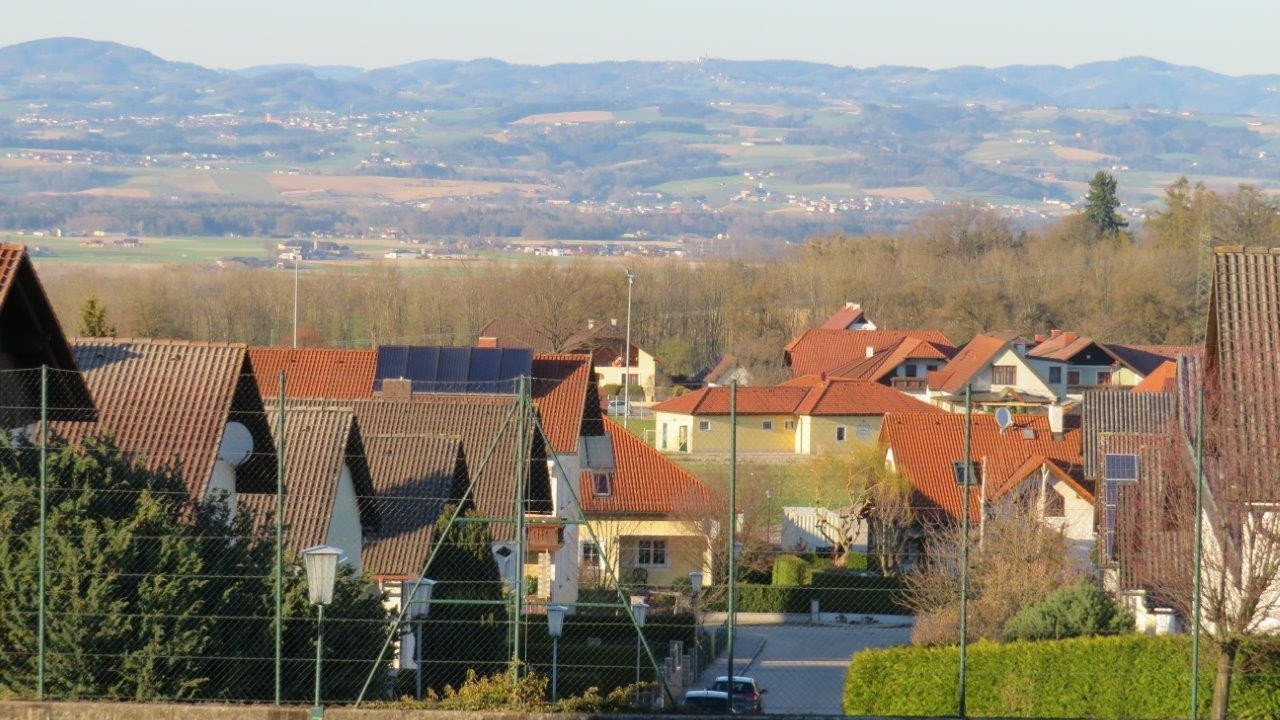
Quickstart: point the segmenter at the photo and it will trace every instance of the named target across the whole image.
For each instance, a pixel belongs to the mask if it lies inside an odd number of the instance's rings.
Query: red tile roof
[[[611,441],[617,468],[611,480],[611,493],[606,496],[595,496],[591,472],[582,473],[578,489],[580,503],[587,516],[637,515],[694,519],[722,511],[725,501],[696,477],[607,417],[604,421],[605,432]]]
[[[431,547],[435,524],[445,505],[460,498],[468,480],[468,471],[460,441],[455,437],[432,435],[374,435],[364,436],[364,446],[375,494],[372,498],[379,526],[362,552],[363,571],[381,578],[422,577]]]
[[[312,348],[251,347],[249,355],[262,397],[275,397],[278,393],[280,370],[286,373],[286,396],[292,398],[313,398],[358,399],[372,397],[377,354],[376,350]]]
[[[1177,362],[1169,360],[1162,363],[1148,374],[1145,378],[1132,388],[1132,392],[1145,393],[1163,393],[1172,391],[1176,388],[1177,372]]]
[[[874,353],[883,351],[899,343],[905,338],[914,338],[932,344],[942,357],[948,357],[956,351],[954,345],[941,332],[929,330],[869,330],[865,331],[818,329],[809,329],[790,341],[784,348],[784,361],[796,376],[828,372],[868,357],[868,350]]]
[[[578,452],[578,439],[583,433],[584,422],[600,419],[600,407],[590,355],[575,355],[535,354],[533,359],[531,396],[536,406],[545,432],[556,453],[568,454]]]
[[[1016,336],[1006,333],[992,333],[974,336],[941,370],[929,373],[929,388],[955,394],[962,391],[965,385],[998,355],[1011,345]]]
[[[866,381],[830,380],[811,390],[795,410],[795,415],[822,416],[842,416],[883,415],[890,412],[908,412],[941,413],[941,409],[879,383]]]
[[[851,329],[852,325],[862,322],[866,322],[866,315],[862,308],[859,304],[851,303],[846,303],[844,307],[839,310],[835,313],[818,328],[821,329],[833,329],[844,330]]]
[[[1196,356],[1203,356],[1203,347],[1191,345],[1148,345],[1107,343],[1106,347],[1118,361],[1138,374],[1145,376],[1157,371],[1167,362],[1176,362],[1179,355]]]
[[[1075,332],[1060,332],[1047,338],[1040,342],[1033,348],[1029,349],[1027,355],[1031,357],[1065,362],[1095,343],[1101,347],[1101,343],[1097,343],[1090,337],[1081,335]]]
[[[880,382],[891,376],[900,365],[909,360],[928,360],[947,361],[949,353],[926,341],[915,338],[907,337],[888,347],[877,351],[873,356],[851,361],[850,363],[830,371],[828,375],[832,377]]]
[[[60,422],[53,425],[53,431],[73,440],[104,432],[112,433],[118,446],[153,468],[177,464],[194,499],[204,499],[224,428],[230,420],[243,423],[255,437],[254,453],[237,475],[245,480],[245,490],[251,490],[254,482],[270,477],[269,489],[274,489],[274,449],[261,402],[249,370],[245,345],[170,340],[85,338],[72,341],[72,347],[98,411],[98,422]],[[257,473],[255,463],[264,465]]]
[[[796,409],[810,391],[806,386],[746,386],[737,388],[737,413],[745,415],[767,414],[771,415],[794,414]],[[729,415],[731,387],[705,387],[654,405],[651,409],[656,412],[667,412],[692,415]]]
[[[897,467],[915,488],[917,510],[939,509],[955,519],[962,513],[962,495],[956,483],[952,462],[963,459],[964,414],[891,413],[884,417],[879,441],[891,450]],[[1001,432],[993,415],[973,414],[972,420],[971,456],[978,470],[980,480],[990,489],[1007,489],[1008,482],[1030,458],[1039,457],[1059,463],[1062,467],[1077,468],[1082,464],[1081,434],[1078,429],[1068,429],[1060,439],[1055,439],[1049,427],[1048,418],[1042,415],[1015,415],[1015,425]],[[978,519],[979,492],[975,488],[971,497],[971,517]]]
[[[725,354],[720,359],[702,378],[703,382],[710,384],[718,382],[724,374],[738,366],[738,360],[734,354]]]

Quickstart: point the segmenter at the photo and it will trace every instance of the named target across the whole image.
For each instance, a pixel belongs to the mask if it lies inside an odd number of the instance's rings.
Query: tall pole
[[[420,701],[423,697],[422,692],[422,620],[415,618],[413,622],[415,631],[414,638],[415,685],[415,699]]]
[[[552,684],[552,702],[558,701],[558,636],[552,636],[552,676],[551,680]]]
[[[316,648],[315,674],[314,683],[314,708],[321,708],[321,674],[322,654],[324,630],[324,604],[318,606],[318,618]]]
[[[286,372],[281,368],[278,377],[278,410],[276,436],[277,444],[275,523],[274,610],[275,615],[274,680],[274,704],[279,705],[282,698],[283,568],[283,526],[285,450],[285,410]]]
[[[1193,590],[1192,606],[1191,673],[1190,718],[1196,720],[1198,713],[1199,653],[1199,642],[1201,630],[1201,593],[1203,498],[1204,476],[1203,467],[1204,405],[1204,389],[1202,385],[1198,391],[1196,454],[1195,522]]]
[[[524,572],[526,533],[524,513],[527,488],[527,476],[529,469],[524,462],[516,462],[516,552],[510,557],[510,561],[515,563],[514,576],[514,585],[512,595],[511,664],[513,680],[518,680],[520,673],[520,641],[523,597],[524,591]],[[528,377],[521,377],[518,381],[518,415],[517,436],[522,459],[530,451],[529,430],[529,420]]]
[[[298,322],[299,278],[299,255],[302,249],[300,248],[294,252],[294,275],[293,298],[293,335],[292,348],[298,348]]]
[[[46,525],[47,509],[47,460],[48,416],[48,366],[42,363],[40,374],[40,434],[39,457],[39,520],[38,597],[37,699],[44,699],[45,694],[46,595],[47,573]]]
[[[728,610],[727,633],[727,688],[729,707],[731,710],[734,685],[734,666],[736,607],[736,450],[736,439],[737,411],[736,407],[737,379],[730,382],[730,390],[729,487],[728,544]]]
[[[623,410],[624,428],[628,428],[630,412],[630,398],[629,387],[631,363],[631,322],[632,290],[634,282],[634,272],[629,269],[626,271],[627,283],[627,308],[626,331],[624,354],[624,371],[623,375],[624,383],[624,401]]]
[[[962,474],[963,484],[961,488],[962,496],[962,528],[960,572],[961,576],[959,665],[958,672],[958,717],[967,718],[966,699],[968,578],[970,517],[970,489],[973,482],[971,454],[972,407],[971,402],[971,385],[966,384],[965,389],[965,418],[963,444]]]

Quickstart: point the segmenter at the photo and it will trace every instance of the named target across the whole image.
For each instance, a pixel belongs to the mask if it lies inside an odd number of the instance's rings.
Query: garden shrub
[[[1057,639],[1080,636],[1113,635],[1134,632],[1134,620],[1132,615],[1109,595],[1089,581],[1082,581],[1051,593],[1040,602],[1022,607],[1005,625],[1004,634],[1006,640],[1024,640]]]
[[[772,570],[771,585],[776,586],[798,586],[804,584],[808,564],[801,558],[790,555],[781,555],[774,560]]]

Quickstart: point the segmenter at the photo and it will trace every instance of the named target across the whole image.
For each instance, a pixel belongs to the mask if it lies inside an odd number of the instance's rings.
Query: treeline
[[[1028,334],[1058,328],[1077,330],[1105,340],[1156,343],[1188,343],[1202,338],[1205,320],[1195,298],[1205,244],[1275,245],[1280,227],[1276,201],[1250,186],[1223,195],[1183,181],[1168,188],[1164,210],[1136,232],[1101,232],[1079,214],[1037,231],[1019,231],[1006,217],[974,205],[950,205],[928,214],[898,234],[866,237],[828,236],[788,248],[780,258],[765,260],[624,260],[636,274],[632,308],[633,334],[639,344],[658,350],[669,372],[682,373],[714,361],[722,352],[734,353],[765,382],[782,377],[781,346],[797,332],[820,321],[848,300],[861,303],[882,328],[938,328],[958,343],[982,331],[1010,329]],[[603,260],[558,263],[548,262],[494,262],[457,265],[380,265],[365,273],[334,267],[305,270],[300,280],[300,342],[360,347],[379,343],[470,344],[486,321],[502,316],[520,317],[562,340],[594,320],[626,322],[626,281],[621,261]],[[75,332],[81,303],[96,294],[121,334],[281,344],[291,342],[293,277],[288,270],[218,270],[202,267],[111,269],[53,265],[40,268],[67,331]]]

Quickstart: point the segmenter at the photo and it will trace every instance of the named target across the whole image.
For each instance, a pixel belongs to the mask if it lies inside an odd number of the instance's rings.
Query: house
[[[858,303],[846,302],[844,306],[818,327],[822,329],[847,330],[877,330],[876,324],[867,317],[863,308]]]
[[[606,568],[611,568],[624,584],[668,586],[696,569],[706,575],[704,582],[711,582],[712,550],[719,517],[725,510],[725,501],[691,474],[607,417],[602,423],[617,467],[611,472],[584,470],[579,477],[578,494],[588,524],[579,543],[584,585],[603,578]]]
[[[71,341],[71,348],[97,410],[96,421],[62,421],[51,424],[54,432],[73,441],[110,432],[117,446],[151,468],[170,467],[178,469],[193,499],[201,501],[223,496],[234,511],[239,492],[275,492],[276,458],[273,439],[244,344],[144,339],[84,338]]]
[[[291,555],[311,546],[326,545],[347,550],[347,560],[357,572],[366,566],[361,555],[381,522],[374,502],[374,487],[370,475],[367,448],[361,436],[351,407],[306,400],[289,399],[284,403],[269,403],[266,407],[266,419],[278,448],[281,434],[284,438],[282,518],[285,544]],[[263,532],[275,514],[277,497],[274,486],[271,492],[239,494],[241,505],[252,507]]]
[[[974,408],[981,412],[992,412],[1001,406],[1016,412],[1031,412],[1043,407],[1061,403],[1066,397],[1065,392],[1059,390],[1061,383],[1050,382],[1039,367],[1028,358],[1027,341],[1013,333],[988,333],[974,336],[944,367],[928,375],[928,397],[931,402],[951,412],[964,412],[964,388],[970,386],[970,398]],[[1060,379],[1060,368],[1056,375]],[[1051,377],[1055,376],[1050,368]]]
[[[939,409],[878,383],[809,376],[795,379],[784,385],[742,387],[737,389],[737,447],[740,452],[806,455],[834,451],[853,441],[869,442],[877,436],[882,416],[889,412],[938,413]],[[654,405],[657,450],[678,453],[725,453],[729,451],[730,429],[730,388],[705,388]]]
[[[541,353],[586,354],[592,356],[592,364],[602,387],[611,385],[624,386],[624,376],[629,376],[628,383],[631,388],[639,388],[647,401],[653,400],[658,376],[657,360],[653,355],[633,342],[628,353],[622,350],[626,344],[625,329],[619,327],[616,318],[605,324],[590,319],[584,328],[566,328],[558,332],[539,328],[519,318],[504,317],[490,321],[480,330],[476,345],[483,348],[524,348]]]
[[[1026,353],[1027,359],[1060,394],[1077,398],[1085,388],[1104,386],[1130,387],[1136,385],[1166,362],[1175,360],[1181,355],[1199,355],[1202,351],[1198,346],[1148,345],[1104,343],[1078,333],[1054,330],[1048,335],[1037,335]]]
[[[688,384],[694,388],[701,387],[714,387],[727,386],[736,381],[739,386],[750,385],[750,375],[746,368],[741,366],[736,356],[732,354],[724,354],[712,365],[707,367],[691,376]]]
[[[1029,503],[1043,521],[1062,531],[1082,563],[1087,562],[1093,545],[1095,490],[1082,474],[1080,429],[1063,427],[1060,416],[1040,415],[1012,415],[1012,424],[1002,429],[994,415],[975,414],[971,415],[970,450],[977,487],[970,490],[970,521],[980,524],[999,504],[1016,499]],[[957,481],[959,463],[963,462],[966,415],[946,413],[890,413],[885,416],[878,440],[886,448],[886,462],[909,481],[914,491],[913,505],[925,523],[955,522],[963,516],[964,495]]]
[[[830,377],[878,382],[921,399],[929,399],[927,375],[936,371],[947,362],[953,353],[951,349],[915,337],[904,337],[896,342],[876,350],[870,355],[834,369],[827,373]]]
[[[833,374],[845,367],[896,347],[909,338],[923,341],[933,347],[927,351],[931,358],[924,355],[926,348],[916,347],[912,348],[922,362],[923,367],[918,368],[918,376],[923,377],[932,363],[940,367],[945,359],[954,355],[956,348],[941,332],[929,330],[881,330],[807,329],[784,346],[783,363],[792,370],[793,376]]]
[[[35,423],[40,419],[41,395],[41,367],[46,368],[43,381],[47,384],[46,405],[50,420],[90,420],[94,418],[92,397],[77,367],[75,358],[24,246],[20,244],[0,243],[0,364],[5,370],[0,376],[0,424],[9,431],[24,429],[31,440],[35,438]]]

